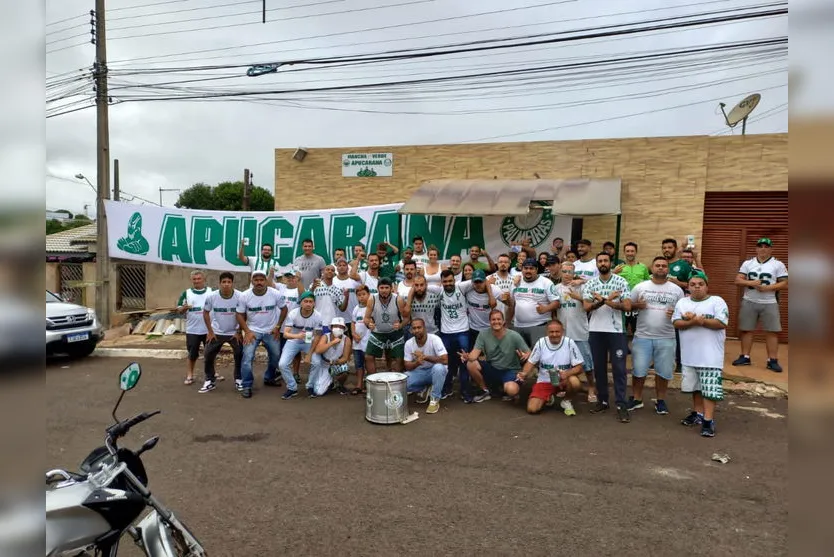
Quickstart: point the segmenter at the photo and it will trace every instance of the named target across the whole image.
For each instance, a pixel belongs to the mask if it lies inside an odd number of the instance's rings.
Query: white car
[[[92,353],[103,336],[103,329],[94,310],[75,304],[66,302],[59,296],[47,290],[46,295],[46,356],[62,353],[75,357],[83,357]]]

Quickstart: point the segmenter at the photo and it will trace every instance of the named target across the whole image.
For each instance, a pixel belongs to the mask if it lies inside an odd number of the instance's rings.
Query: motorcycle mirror
[[[139,364],[134,362],[129,365],[120,373],[119,380],[121,391],[127,391],[132,390],[137,384],[141,375],[141,368]]]
[[[121,371],[119,378],[119,382],[121,393],[112,412],[113,419],[118,423],[119,421],[116,416],[116,412],[126,392],[133,389],[138,383],[139,379],[141,376],[141,368],[139,364],[134,361]]]
[[[154,436],[146,441],[141,447],[137,454],[137,456],[145,452],[153,449],[157,444],[160,438],[159,436]]]

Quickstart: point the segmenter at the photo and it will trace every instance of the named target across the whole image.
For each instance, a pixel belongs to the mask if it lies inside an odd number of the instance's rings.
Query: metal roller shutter
[[[755,256],[755,243],[758,238],[767,237],[773,241],[773,256],[785,263],[789,268],[788,257],[789,229],[788,192],[747,192],[739,193],[707,192],[705,199],[701,253],[702,263],[710,277],[710,292],[726,299],[730,310],[731,320],[727,331],[728,337],[737,337],[739,333],[737,319],[742,290],[733,284],[738,269],[742,261]],[[779,340],[785,344],[788,340],[788,290],[779,293],[782,327]],[[756,335],[756,340],[763,340],[763,336]]]

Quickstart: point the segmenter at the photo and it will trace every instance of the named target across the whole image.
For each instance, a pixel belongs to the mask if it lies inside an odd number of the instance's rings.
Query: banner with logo
[[[527,235],[536,251],[547,251],[554,237],[570,238],[572,218],[552,215],[549,210],[537,210],[521,217],[455,217],[439,215],[401,215],[396,212],[403,204],[396,204],[310,211],[239,212],[191,210],[131,204],[107,200],[106,205],[109,256],[115,258],[217,270],[241,271],[247,268],[237,257],[241,244],[245,239],[244,255],[258,257],[262,243],[272,243],[274,255],[280,265],[288,265],[301,254],[303,239],[313,239],[315,252],[331,263],[334,249],[345,248],[350,257],[354,245],[362,243],[370,253],[380,241],[403,246],[411,244],[414,236],[423,236],[426,246],[435,245],[441,250],[441,260],[447,260],[455,253],[467,260],[470,246],[484,246],[493,259],[509,250],[511,244]]]

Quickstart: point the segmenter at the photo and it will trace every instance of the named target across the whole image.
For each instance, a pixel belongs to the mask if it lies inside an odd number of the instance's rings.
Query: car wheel
[[[73,346],[67,350],[67,352],[71,358],[82,358],[90,355],[94,351],[96,347],[96,343],[87,343],[82,345],[77,346]]]

